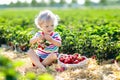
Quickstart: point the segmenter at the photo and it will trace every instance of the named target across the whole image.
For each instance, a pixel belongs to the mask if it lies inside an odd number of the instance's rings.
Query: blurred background
[[[54,7],[69,8],[67,7],[71,8],[70,7],[76,8],[88,6],[91,7],[89,6],[100,7],[107,7],[105,6],[109,7],[107,6],[111,7],[115,6],[113,7],[119,7],[120,5],[120,0],[0,0],[0,8],[13,7]]]
[[[49,9],[59,16],[60,18],[59,24],[57,28],[56,29],[60,34],[63,40],[62,43],[63,43],[61,48],[60,46],[60,52],[71,54],[77,52],[84,55],[89,56],[89,57],[96,54],[99,59],[104,59],[115,58],[120,55],[120,24],[119,26],[120,20],[120,0],[0,0],[0,45],[5,44],[13,47],[13,50],[17,51],[21,50],[26,52],[29,48],[29,41],[32,37],[38,30],[35,25],[34,22],[35,17],[36,17],[41,10],[45,9]]]

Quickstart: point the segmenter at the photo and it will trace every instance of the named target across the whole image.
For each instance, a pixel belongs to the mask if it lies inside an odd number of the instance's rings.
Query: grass
[[[30,62],[31,62],[28,56],[24,54],[19,53],[17,54],[16,54],[12,51],[10,50],[6,51],[2,48],[0,48],[0,53],[5,56],[9,57],[13,62],[17,61],[21,61],[24,62],[24,65],[20,66],[22,67],[17,67],[17,71],[18,71],[21,73],[19,74],[26,75],[31,72],[36,74],[37,75],[42,75],[43,73],[47,73],[51,75],[57,80],[63,80],[61,79],[70,80],[75,80],[79,79],[83,80],[81,79],[90,80],[107,80],[105,79],[114,80],[118,80],[120,79],[119,75],[120,73],[119,68],[120,70],[119,66],[118,68],[115,63],[110,64],[106,63],[101,65],[98,65],[98,63],[96,59],[94,59],[88,58],[88,62],[86,66],[84,67],[68,68],[66,68],[68,69],[62,72],[58,72],[54,69],[60,66],[56,63],[55,63],[48,67],[47,68],[48,71],[46,72],[41,71],[41,69],[37,68],[31,66]],[[11,57],[12,56],[14,57]]]

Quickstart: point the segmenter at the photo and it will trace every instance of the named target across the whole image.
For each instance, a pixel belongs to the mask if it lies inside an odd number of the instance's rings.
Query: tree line
[[[83,4],[79,4],[78,5],[77,0],[72,0],[72,2],[68,4],[68,2],[67,4],[65,0],[60,0],[60,2],[58,3],[53,0],[49,0],[49,2],[45,2],[44,0],[41,0],[41,2],[37,2],[36,0],[32,0],[31,3],[24,2],[20,2],[19,0],[15,3],[12,2],[8,5],[0,5],[0,7],[65,7],[63,6],[73,7],[78,6],[76,7],[83,6],[92,6],[96,5],[94,6],[99,5],[108,5],[112,4],[110,5],[116,4],[114,5],[118,4],[119,5],[120,4],[120,0],[100,0],[100,2],[98,3],[94,3],[89,0],[85,0],[85,3]]]

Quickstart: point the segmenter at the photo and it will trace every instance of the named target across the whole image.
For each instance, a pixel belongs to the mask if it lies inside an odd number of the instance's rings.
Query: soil
[[[98,63],[96,59],[88,58],[87,64],[83,67],[70,68],[66,68],[68,69],[62,72],[60,72],[56,71],[56,68],[60,67],[57,63],[53,63],[52,65],[47,67],[47,72],[48,73],[54,76],[55,80],[120,80],[120,69],[119,65],[120,63],[114,62],[115,63],[111,63],[111,60],[105,61],[101,64],[98,65]],[[29,58],[26,54],[25,52],[17,53],[19,52],[14,52],[14,51],[3,48],[0,48],[0,54],[1,54],[9,58],[13,61],[21,61],[25,63],[21,66],[16,68],[16,70],[20,72],[23,76],[24,75],[28,72],[33,72],[39,75],[40,74],[46,73],[46,72],[44,72],[40,69],[32,66],[31,62]]]

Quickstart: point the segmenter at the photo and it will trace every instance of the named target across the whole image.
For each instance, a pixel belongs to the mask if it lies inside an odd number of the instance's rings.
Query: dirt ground
[[[46,73],[49,73],[53,75],[55,79],[56,80],[120,80],[120,69],[119,65],[120,63],[115,62],[115,63],[110,64],[106,62],[104,64],[100,65],[98,65],[97,61],[95,59],[89,58],[88,59],[87,64],[83,67],[70,68],[66,68],[68,69],[62,72],[57,72],[55,68],[59,67],[60,66],[56,63],[52,64],[51,66],[47,67],[48,72]],[[21,53],[15,52],[11,50],[7,50],[3,48],[0,48],[0,54],[4,55],[9,58],[13,61],[21,61],[25,63],[20,67],[17,67],[16,70],[20,72],[23,76],[24,75],[28,72],[35,72],[37,74],[42,74],[44,73],[41,69],[33,67],[31,64],[31,62],[29,58],[24,51],[24,54],[23,52]]]

